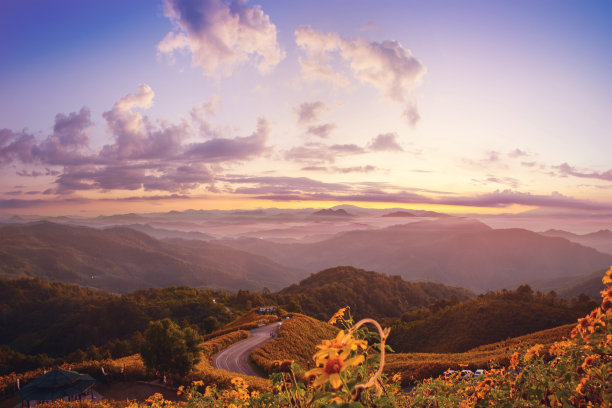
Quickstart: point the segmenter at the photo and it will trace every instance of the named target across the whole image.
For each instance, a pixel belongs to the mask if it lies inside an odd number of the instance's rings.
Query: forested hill
[[[359,317],[398,317],[404,312],[419,306],[428,306],[439,300],[454,297],[458,300],[466,300],[474,295],[465,289],[431,282],[408,282],[397,276],[391,276],[371,271],[367,271],[348,266],[340,266],[318,272],[305,279],[282,290],[278,294],[278,303],[287,304],[291,298],[300,302],[303,313],[327,321],[340,307],[350,306],[353,314]]]
[[[266,258],[223,246],[197,241],[194,246],[188,241],[177,240],[173,242],[161,241],[129,228],[121,227],[98,229],[45,222],[27,224],[0,224],[0,276],[24,276],[71,283],[99,288],[121,293],[152,287],[163,287],[179,285],[216,287],[233,290],[242,289],[261,289],[265,286],[272,289],[279,289],[298,280],[297,270],[279,265]]]
[[[534,293],[529,286],[523,285],[513,291],[491,292],[460,303],[440,303],[429,309],[423,308],[404,314],[399,322],[392,327],[389,343],[397,352],[463,352],[484,344],[488,344],[537,331],[572,323],[592,310],[597,304],[584,295],[569,301],[556,297],[554,292],[543,294],[538,292]]]
[[[229,315],[223,306],[216,304],[207,292],[187,287],[175,287],[143,290],[125,295],[113,295],[108,292],[55,282],[51,283],[35,279],[17,279],[13,280],[0,280],[0,343],[26,354],[48,353],[53,356],[61,356],[79,349],[84,350],[91,346],[101,346],[111,341],[126,341],[138,331],[144,331],[149,321],[168,317],[183,324],[197,326],[202,333],[210,332],[229,320]],[[117,347],[131,347],[127,342]]]

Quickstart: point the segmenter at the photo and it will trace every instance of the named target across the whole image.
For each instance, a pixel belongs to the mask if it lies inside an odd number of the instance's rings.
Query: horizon
[[[0,106],[0,215],[81,216],[196,210],[226,210],[326,208],[347,204],[368,208],[403,208],[479,217],[519,218],[557,217],[584,231],[612,227],[612,169],[608,155],[612,150],[612,49],[611,4],[603,0],[578,4],[571,1],[494,3],[481,1],[429,3],[390,1],[383,6],[369,2],[316,2],[292,4],[269,1],[173,0],[120,2],[36,1],[27,3],[11,0],[0,3],[0,49],[5,61],[0,68],[0,88],[4,90]]]

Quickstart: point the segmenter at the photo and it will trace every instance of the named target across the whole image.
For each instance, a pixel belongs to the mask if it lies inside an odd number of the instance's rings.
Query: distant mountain
[[[340,216],[345,217],[352,216],[346,210],[342,209],[336,209],[338,210],[330,209],[322,209],[313,213],[312,215],[317,216]]]
[[[582,245],[597,249],[599,251],[612,254],[612,231],[606,229],[591,233],[581,235],[561,230],[552,229],[541,233],[542,235],[552,237],[559,237],[567,239],[570,241],[578,243]]]
[[[394,212],[382,215],[382,217],[418,217],[414,214],[409,212],[401,211],[396,211],[398,212]]]
[[[601,292],[605,287],[602,282],[602,278],[605,273],[604,269],[585,276],[578,276],[541,282],[541,287],[547,291],[554,291],[560,296],[569,299],[584,294],[597,302],[601,301]]]
[[[310,271],[317,271],[339,265],[349,265],[393,275],[398,275],[407,280],[430,280],[479,292],[508,288],[539,280],[584,275],[612,265],[612,256],[560,238],[548,237],[522,229],[493,229],[476,220],[454,217],[449,217],[409,223],[376,230],[342,232],[329,239],[313,243],[295,243],[279,244],[253,238],[213,241],[238,249],[262,255],[279,263]]]
[[[142,232],[148,235],[158,239],[180,238],[183,239],[192,239],[208,241],[215,238],[211,235],[195,231],[190,231],[186,232],[184,231],[156,228],[148,224],[130,224],[125,227],[132,229]]]
[[[326,321],[341,307],[350,306],[352,314],[358,318],[371,317],[377,318],[386,317],[398,317],[404,312],[419,306],[427,306],[439,300],[450,298],[454,296],[459,300],[464,300],[475,296],[466,289],[450,287],[441,284],[429,282],[407,282],[399,276],[390,276],[371,271],[367,271],[348,266],[342,266],[321,271],[307,278],[280,291],[277,295],[279,304],[287,304],[290,299],[299,300],[303,313]]]
[[[203,241],[188,241],[164,242],[129,228],[117,227],[103,230],[85,227],[77,227],[46,222],[28,224],[6,224],[0,226],[0,276],[28,276],[53,281],[59,281],[104,289],[115,292],[126,292],[142,288],[186,285],[195,287],[206,286],[228,289],[260,289],[265,286],[272,289],[279,289],[298,279],[299,274],[295,269],[279,265],[266,258],[216,244],[210,244]]]

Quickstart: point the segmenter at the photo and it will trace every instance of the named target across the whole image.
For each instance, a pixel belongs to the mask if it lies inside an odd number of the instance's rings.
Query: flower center
[[[342,367],[343,367],[343,363],[341,359],[338,357],[332,357],[327,360],[325,364],[323,369],[325,373],[329,375],[339,373]]]

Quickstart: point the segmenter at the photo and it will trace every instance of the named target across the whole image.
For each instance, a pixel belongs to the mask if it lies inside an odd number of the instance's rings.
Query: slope
[[[482,292],[504,288],[512,288],[524,283],[531,283],[537,280],[584,275],[606,267],[612,263],[612,256],[560,238],[548,237],[522,229],[493,229],[478,221],[453,217],[435,220],[421,221],[376,230],[354,231],[339,234],[325,241],[305,244],[278,244],[256,239],[223,240],[218,242],[234,248],[260,254],[280,263],[311,271],[315,271],[339,265],[348,265],[398,276],[408,280],[429,280]]]
[[[125,292],[143,288],[181,285],[218,287],[228,289],[248,288],[259,289],[264,286],[279,288],[295,280],[295,270],[277,264],[263,257],[230,248],[201,241],[185,241],[165,242],[125,227],[117,227],[103,230],[44,222],[28,224],[0,225],[0,276],[20,276],[37,277],[47,280],[55,280],[106,289],[115,292]]]
[[[474,295],[468,291],[463,289],[430,282],[408,282],[397,276],[389,276],[371,271],[367,271],[348,266],[332,268],[313,274],[309,277],[278,292],[276,301],[280,304],[287,304],[292,299],[298,300],[304,313],[326,321],[341,307],[350,306],[352,314],[358,318],[365,317],[381,318],[386,317],[399,317],[402,313],[419,306],[428,306],[439,300],[454,297],[458,300],[466,300]]]

